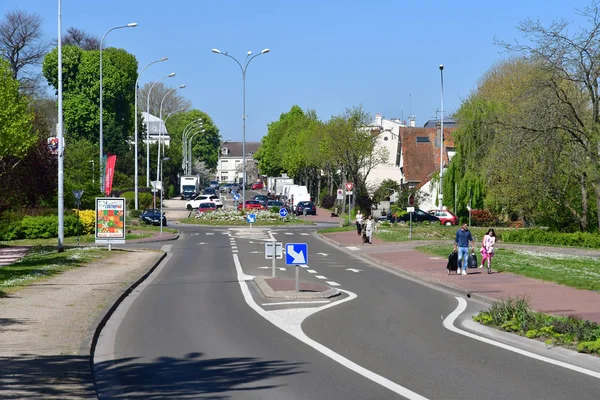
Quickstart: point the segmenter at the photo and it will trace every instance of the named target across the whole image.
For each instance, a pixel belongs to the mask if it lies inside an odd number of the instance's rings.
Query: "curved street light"
[[[248,51],[243,65],[234,57],[225,52],[220,51],[219,49],[214,48],[210,51],[217,54],[223,55],[232,59],[238,64],[242,73],[243,87],[243,116],[242,114],[243,122],[242,147],[242,162],[243,166],[242,189],[242,209],[245,209],[245,198],[246,176],[246,141],[245,137],[246,125],[246,111],[245,113],[246,105],[246,73],[248,66],[253,59],[260,55],[270,52],[270,49],[266,48],[259,53],[252,56],[252,52]]]
[[[147,162],[146,171],[147,183],[146,187],[150,187],[150,95],[152,90],[157,83],[166,78],[174,77],[176,74],[173,72],[159,79],[153,83],[148,92],[147,97],[147,118],[146,122],[147,130],[146,138]]]
[[[162,184],[162,162],[164,161],[168,161],[171,159],[168,157],[164,157],[164,158],[160,160],[161,168],[161,177],[160,175],[161,183],[161,188],[160,209],[160,216],[159,214],[160,222],[160,232],[162,235],[163,231],[163,196],[164,188]]]
[[[440,169],[439,192],[438,198],[439,202],[439,209],[442,210],[443,204],[442,200],[443,196],[442,185],[443,163],[444,141],[444,106],[443,99],[444,101],[443,88],[443,71],[444,67],[442,63],[439,66],[440,71],[441,83],[441,109],[440,118],[441,122],[440,137]]]
[[[164,122],[166,128],[166,123],[170,116],[183,111],[187,108],[183,107],[179,109],[171,112],[166,116]],[[163,148],[162,150],[164,155],[164,142],[163,144]]]
[[[164,100],[174,91],[178,89],[182,89],[186,87],[186,85],[180,85],[179,87],[171,89],[164,95],[161,101],[159,115],[159,132],[158,147],[157,151],[158,155],[157,164],[157,176],[156,180],[158,181],[161,175],[161,144],[163,139],[162,136],[163,127],[164,123],[162,119],[162,111]]]
[[[197,128],[203,128],[203,121],[200,117],[199,119],[193,121],[188,124],[184,129],[182,135],[182,166],[185,175],[189,175],[187,165],[188,165],[187,140],[188,136],[192,129]]]
[[[139,24],[135,23],[129,23],[129,24],[121,26],[114,27],[108,30],[103,36],[100,42],[99,52],[100,54],[100,100],[99,104],[100,112],[99,120],[100,118],[99,133],[99,147],[100,169],[100,189],[103,193],[104,180],[103,161],[103,96],[103,61],[102,56],[103,44],[104,40],[109,33],[114,30],[118,29],[135,27]]]
[[[193,133],[189,133],[190,138],[189,136],[188,144],[189,148],[187,152],[189,156],[188,165],[190,175],[192,171],[192,164],[191,166],[192,160],[192,141],[195,136],[199,133],[204,133],[207,131],[203,128],[201,128]]]
[[[167,61],[168,60],[167,56],[147,64],[138,75],[135,84],[135,96],[134,105],[135,109],[134,113],[135,119],[135,129],[134,127],[135,137],[134,141],[135,165],[134,182],[135,190],[135,210],[138,210],[138,115],[138,85],[139,79],[145,70],[152,65],[161,62]]]

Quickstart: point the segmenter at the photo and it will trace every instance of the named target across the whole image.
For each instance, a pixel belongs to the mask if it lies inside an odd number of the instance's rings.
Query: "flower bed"
[[[247,213],[231,209],[226,210],[221,208],[220,210],[209,212],[196,212],[194,218],[201,221],[228,222],[235,223],[240,223],[238,222],[246,223],[246,214],[252,214],[256,215],[256,222],[277,222],[281,220],[281,218],[278,213],[264,210],[259,210]],[[288,214],[285,221],[291,222],[299,220],[295,215]]]

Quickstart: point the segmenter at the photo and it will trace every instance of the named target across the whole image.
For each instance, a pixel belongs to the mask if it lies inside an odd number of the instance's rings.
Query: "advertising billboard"
[[[125,244],[125,234],[126,236],[125,222],[126,202],[125,198],[96,198],[96,209],[95,240],[96,243],[112,243]]]

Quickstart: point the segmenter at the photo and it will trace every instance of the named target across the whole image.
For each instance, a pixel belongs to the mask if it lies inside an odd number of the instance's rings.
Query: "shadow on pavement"
[[[203,353],[190,353],[183,358],[161,357],[151,362],[137,362],[135,358],[124,358],[95,365],[96,384],[100,393],[105,388],[114,388],[113,377],[118,376],[123,392],[110,397],[131,399],[198,398],[222,399],[231,397],[226,392],[237,391],[249,391],[269,389],[278,386],[271,383],[260,383],[264,380],[301,373],[299,369],[300,363],[287,362],[278,360],[266,361],[252,357],[203,359]]]

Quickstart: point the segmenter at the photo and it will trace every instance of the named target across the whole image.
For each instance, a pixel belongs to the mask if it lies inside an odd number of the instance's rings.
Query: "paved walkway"
[[[535,310],[555,315],[577,315],[584,319],[600,322],[600,292],[581,290],[505,272],[495,272],[488,275],[485,269],[469,269],[469,276],[462,276],[452,273],[448,276],[446,268],[447,259],[440,257],[436,257],[414,250],[415,247],[433,242],[417,241],[390,244],[375,238],[372,245],[363,244],[355,231],[323,234],[323,237],[341,246],[354,248],[356,254],[380,265],[399,270],[412,276],[490,301],[503,300],[510,298],[523,297],[527,298],[531,307]],[[545,249],[553,253],[563,253],[596,256],[600,255],[600,250],[545,248],[541,246],[535,246],[536,250]],[[533,246],[527,246],[528,251]],[[453,245],[449,241],[449,248]],[[520,246],[509,246],[517,248]]]

